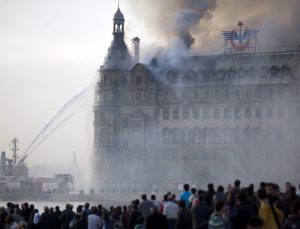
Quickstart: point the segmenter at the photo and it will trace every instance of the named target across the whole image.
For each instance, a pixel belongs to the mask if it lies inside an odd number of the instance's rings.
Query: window
[[[251,130],[248,126],[245,130],[245,143],[247,144],[251,144],[252,142],[252,135]]]
[[[137,92],[135,95],[135,97],[136,101],[140,102],[141,100],[141,96],[142,96],[140,92]]]
[[[168,120],[169,118],[169,110],[163,110],[163,119]]]
[[[173,112],[173,119],[179,119],[179,109],[174,109]]]
[[[180,143],[180,136],[178,128],[175,128],[174,131],[173,139],[173,143],[178,144]]]
[[[273,116],[273,111],[272,107],[267,107],[266,114],[266,115],[268,118],[272,118]]]
[[[278,143],[282,143],[283,141],[283,136],[284,132],[283,134],[283,128],[282,127],[278,127],[277,129],[276,127],[276,142]]]
[[[267,95],[269,98],[273,96],[273,89],[270,87],[268,87],[267,90]]]
[[[169,91],[164,91],[164,92],[163,96],[164,94],[163,100],[164,98],[164,102],[168,102],[170,98],[169,99],[170,95]]]
[[[204,128],[204,134],[203,135],[204,139],[204,143],[207,144],[209,143],[209,128],[205,127],[207,128]]]
[[[141,85],[142,83],[142,76],[136,76],[136,85]]]
[[[245,92],[246,98],[250,98],[251,96],[251,89],[248,88],[248,90],[247,88]]]
[[[189,139],[188,130],[189,129],[185,128],[183,130],[183,142],[184,144],[188,144],[189,143]]]
[[[123,119],[123,128],[128,128],[128,119]]]
[[[230,89],[226,88],[225,91],[225,99],[229,99],[230,97]]]
[[[278,107],[277,110],[277,115],[280,119],[281,118],[284,116],[284,107]]]
[[[198,119],[199,117],[199,109],[195,109],[197,108],[193,109],[193,117],[194,119]]]
[[[169,133],[170,135],[170,132],[168,128],[164,128],[162,134],[163,139],[162,139],[164,144],[169,144],[170,137]]]
[[[251,108],[246,108],[245,111],[245,118],[251,118],[252,114],[251,110],[252,112]]]
[[[236,144],[240,144],[241,142],[241,131],[239,127],[236,127],[234,130],[234,143]]]
[[[215,99],[219,99],[220,97],[220,91],[217,87],[217,89],[215,89]]]
[[[183,119],[189,119],[189,108],[184,108],[183,111]]]
[[[199,99],[199,93],[198,89],[194,89],[194,99],[197,100]]]
[[[203,110],[203,118],[205,119],[209,119],[209,110],[210,109],[206,108],[204,109]]]
[[[219,119],[220,117],[220,109],[219,108],[215,108],[214,111],[214,117],[215,119]]]
[[[213,142],[214,144],[218,144],[222,143],[222,137],[220,128],[216,128],[218,127],[214,128],[213,133]]]
[[[230,142],[230,129],[227,127],[225,127],[224,130],[224,142],[225,144],[229,144]]]
[[[199,132],[200,134],[199,128],[196,127],[194,130],[194,141],[192,141],[196,144],[200,143],[199,142]]]
[[[263,143],[262,142],[262,131],[261,127],[256,128],[256,132],[255,130],[256,134],[255,132],[256,136],[255,134],[256,139],[256,143],[259,144]]]
[[[256,94],[257,98],[261,98],[262,94],[262,88],[260,87],[258,87],[256,91]]]
[[[262,109],[260,108],[256,108],[256,118],[261,118],[262,116]]]
[[[224,115],[225,119],[230,119],[231,113],[231,112],[230,108],[225,108],[224,111]]]
[[[204,97],[205,99],[209,99],[209,91],[210,90],[206,89],[204,91]]]
[[[235,112],[234,110],[235,114],[235,119],[240,119],[241,117],[241,112],[240,108],[235,108]]]
[[[236,99],[240,99],[240,95],[241,95],[240,89],[236,89],[235,92],[235,97]]]

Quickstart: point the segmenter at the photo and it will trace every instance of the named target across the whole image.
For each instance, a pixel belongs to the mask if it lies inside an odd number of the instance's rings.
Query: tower
[[[120,152],[118,139],[120,118],[120,103],[122,86],[128,78],[130,70],[132,66],[132,58],[130,55],[124,40],[124,29],[125,19],[119,7],[113,17],[113,39],[109,48],[103,64],[98,71],[99,75],[99,80],[96,86],[95,91],[94,120],[94,136],[93,167],[91,183],[91,187],[97,192],[107,186],[111,181],[106,179],[112,165],[105,162],[110,162],[118,160]],[[115,173],[109,176],[112,180],[116,180],[120,171],[115,171]]]

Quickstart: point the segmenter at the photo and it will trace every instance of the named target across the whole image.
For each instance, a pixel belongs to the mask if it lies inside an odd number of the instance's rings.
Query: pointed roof
[[[115,14],[114,15],[114,20],[125,20],[124,17],[124,16],[120,10],[119,7],[118,8]]]

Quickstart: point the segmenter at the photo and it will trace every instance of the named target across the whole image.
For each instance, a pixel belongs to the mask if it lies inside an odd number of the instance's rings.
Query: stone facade
[[[289,175],[300,171],[299,162],[300,104],[300,52],[287,52],[202,56],[178,57],[175,63],[162,63],[154,60],[148,65],[139,63],[134,66],[123,39],[125,30],[116,33],[114,25],[114,40],[104,64],[99,71],[99,80],[96,87],[94,112],[95,116],[94,123],[93,184],[96,191],[135,190],[159,187],[163,189],[176,189],[178,185],[186,182],[200,186],[212,182],[226,184],[238,178],[251,182],[258,182],[258,179],[273,180],[290,179]],[[115,18],[114,22],[121,22],[124,30],[124,21]]]

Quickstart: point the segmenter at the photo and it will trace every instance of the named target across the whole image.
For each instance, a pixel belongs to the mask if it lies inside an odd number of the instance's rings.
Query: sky
[[[97,79],[96,73],[102,63],[112,38],[112,17],[117,8],[117,1],[111,0],[89,0],[85,1],[73,0],[0,0],[0,130],[0,150],[9,153],[9,141],[14,137],[18,137],[20,152],[23,152],[30,142],[35,136],[67,101]],[[242,0],[238,1],[230,0],[212,0],[213,4],[209,5],[198,23],[191,26],[191,30],[196,39],[193,45],[200,53],[223,53],[223,39],[220,31],[234,28],[238,20],[246,20],[251,28],[260,28],[266,32],[260,31],[262,51],[270,51],[295,48],[300,36],[300,26],[298,14],[299,0]],[[76,152],[77,160],[80,168],[88,168],[93,144],[93,114],[92,101],[60,127],[31,154],[27,161],[30,166],[45,164],[49,165],[64,166],[71,165],[73,152]],[[180,0],[169,0],[159,1],[155,4],[151,1],[121,0],[121,9],[125,16],[126,41],[130,48],[130,39],[136,36],[141,38],[141,55],[145,60],[150,49],[159,49],[163,46],[167,46],[170,38],[174,33],[173,12],[178,8],[189,7],[180,4]],[[294,39],[292,43],[284,40],[287,36]],[[269,37],[278,36],[277,43]],[[208,0],[198,0],[208,4]],[[288,36],[295,33],[298,36]],[[279,35],[284,33],[284,37]]]

